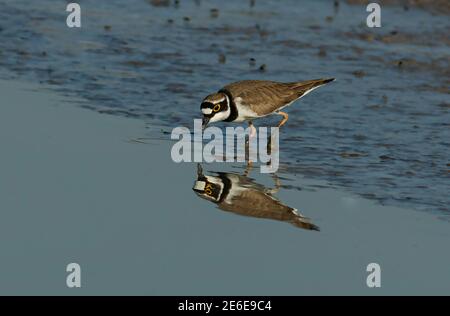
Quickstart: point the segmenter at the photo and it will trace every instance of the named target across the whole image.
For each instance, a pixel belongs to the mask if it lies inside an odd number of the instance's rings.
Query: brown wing
[[[247,105],[255,112],[261,115],[269,114],[296,100],[312,89],[333,80],[334,79],[320,79],[316,80],[313,80],[289,83],[283,83],[271,81],[250,80],[237,82],[227,85],[223,89],[228,91],[234,98],[240,97],[243,99],[243,103]]]
[[[218,205],[220,209],[241,215],[259,218],[263,218],[281,221],[288,222],[300,228],[312,230],[318,230],[320,229],[307,218],[303,217],[296,213],[295,209],[283,204],[278,200],[261,191],[249,189],[242,192],[240,195],[233,198],[230,204],[223,202]]]
[[[241,191],[239,195],[233,197],[229,204],[226,202],[222,202],[219,206],[221,209],[247,216],[276,219],[283,220],[286,216],[290,216],[292,208],[283,204],[278,200],[271,197],[264,193],[264,192],[252,189],[246,189]]]
[[[270,81],[255,81],[242,81],[230,84],[224,87],[235,99],[239,97],[243,99],[242,103],[250,107],[250,109],[260,115],[265,115],[273,112],[298,98],[294,90],[290,89],[285,83],[281,83]]]
[[[318,87],[335,80],[334,78],[329,78],[327,79],[316,79],[312,80],[304,81],[290,83],[286,84],[292,89],[295,90],[299,97],[303,96],[304,94],[313,89]]]

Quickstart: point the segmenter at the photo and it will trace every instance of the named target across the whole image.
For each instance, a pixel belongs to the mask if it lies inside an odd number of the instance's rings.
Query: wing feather
[[[288,83],[283,83],[271,81],[257,80],[250,80],[235,82],[224,87],[223,89],[228,91],[234,98],[242,98],[242,102],[246,105],[253,111],[260,115],[267,115],[281,108],[303,96],[308,92],[328,82],[332,81],[332,79],[319,79],[313,80]]]

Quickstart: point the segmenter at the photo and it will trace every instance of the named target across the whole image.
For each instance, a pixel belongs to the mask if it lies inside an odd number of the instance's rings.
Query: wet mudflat
[[[448,219],[449,207],[450,108],[449,103],[449,21],[444,2],[416,2],[416,6],[402,6],[391,0],[382,9],[382,28],[370,30],[365,24],[367,13],[359,1],[303,1],[299,6],[297,1],[154,1],[132,0],[82,4],[82,29],[70,29],[65,26],[65,7],[46,0],[33,2],[5,0],[0,5],[0,66],[13,71],[17,77],[47,83],[60,92],[85,98],[78,105],[103,113],[139,118],[148,124],[148,136],[161,137],[161,128],[168,133],[175,126],[192,126],[192,119],[199,117],[200,99],[230,82],[242,79],[263,79],[290,81],[332,76],[338,79],[331,85],[313,92],[289,109],[290,119],[281,134],[283,171],[321,180],[385,204],[402,206],[433,213],[442,219]],[[271,118],[258,124],[269,125],[276,123]]]

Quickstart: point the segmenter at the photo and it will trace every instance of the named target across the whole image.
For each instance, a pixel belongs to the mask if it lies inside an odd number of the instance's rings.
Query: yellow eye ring
[[[213,109],[214,112],[218,112],[220,109],[220,104],[216,104]]]

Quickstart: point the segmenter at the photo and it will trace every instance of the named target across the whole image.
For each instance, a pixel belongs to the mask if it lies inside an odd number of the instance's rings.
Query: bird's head
[[[230,101],[228,96],[225,93],[219,92],[207,96],[202,102],[200,107],[203,115],[202,123],[202,127],[205,128],[209,123],[226,120],[230,115]]]

